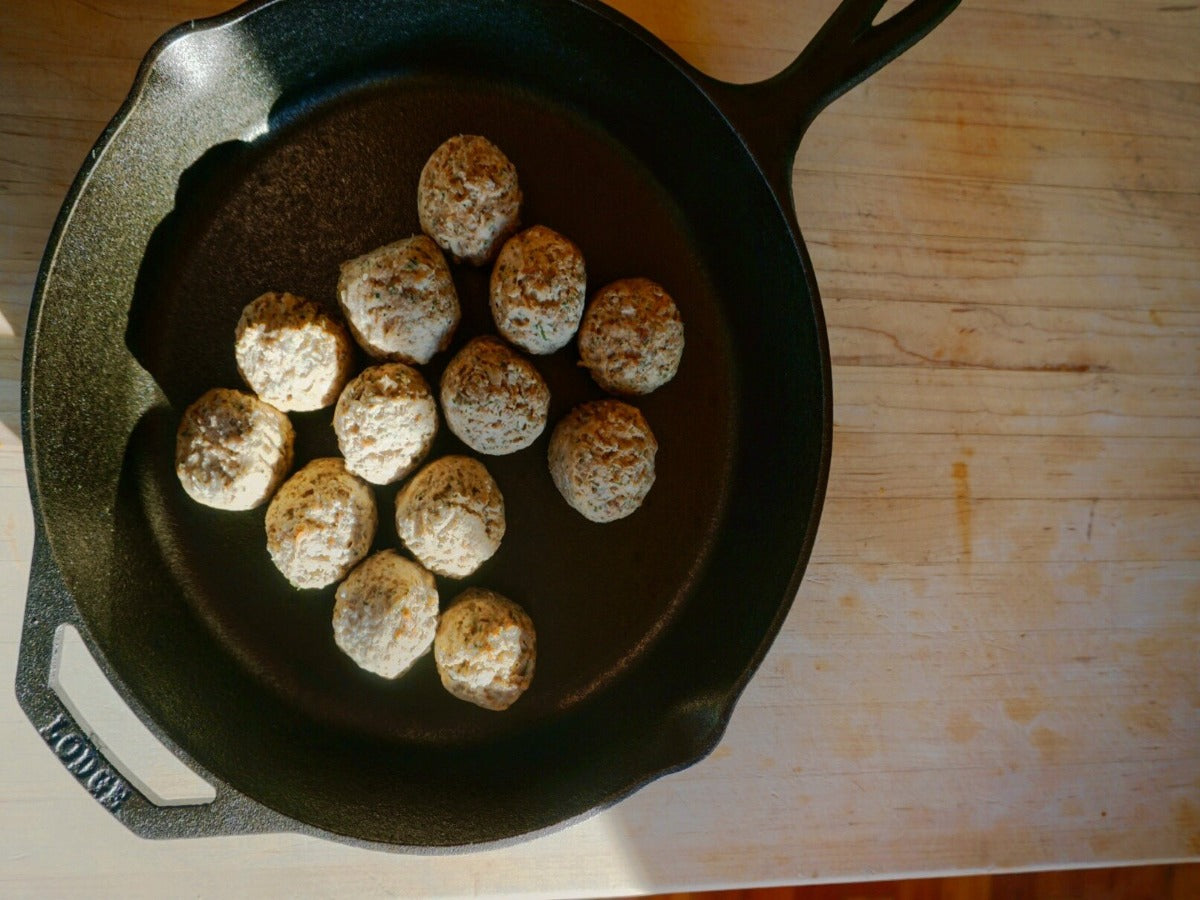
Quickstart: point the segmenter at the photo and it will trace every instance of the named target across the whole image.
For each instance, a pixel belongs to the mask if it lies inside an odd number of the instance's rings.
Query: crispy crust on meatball
[[[632,514],[639,508],[654,483],[657,442],[644,417],[635,407],[618,400],[608,399],[581,404],[574,408],[556,427],[551,437],[548,454],[550,472],[555,485],[569,505],[591,521],[601,523],[614,521]]]
[[[503,242],[519,225],[522,196],[515,167],[499,148],[485,138],[477,135],[456,135],[440,145],[428,159],[420,175],[417,194],[418,215],[422,229],[457,262],[481,265],[489,261]]]
[[[652,392],[672,379],[676,374],[684,348],[684,328],[678,309],[669,294],[656,283],[644,277],[617,281],[601,289],[589,304],[580,327],[578,344],[582,363],[599,386],[610,393],[621,395],[640,395]]]
[[[522,695],[532,682],[536,660],[536,635],[531,618],[518,604],[493,591],[473,586],[460,594],[442,615],[434,642],[435,662],[444,687],[454,696],[483,708],[496,711],[507,709]]]
[[[577,332],[584,310],[586,296],[586,273],[583,255],[577,246],[567,238],[545,226],[536,225],[513,236],[504,245],[492,271],[489,288],[490,307],[498,332],[515,345],[530,353],[540,355],[554,352],[565,346]]]
[[[247,510],[258,506],[270,498],[291,467],[293,460],[294,430],[286,415],[253,395],[232,389],[216,388],[205,393],[185,410],[177,430],[175,459],[176,473],[185,492],[198,503],[224,510]]]
[[[450,430],[470,447],[480,453],[491,455],[507,454],[529,447],[544,430],[548,413],[550,396],[548,387],[534,365],[499,339],[492,336],[482,336],[469,341],[452,359],[443,373],[440,390],[443,414]]]

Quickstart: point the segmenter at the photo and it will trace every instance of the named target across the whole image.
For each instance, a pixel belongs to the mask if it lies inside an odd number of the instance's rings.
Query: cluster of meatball
[[[436,576],[458,580],[474,573],[499,550],[505,530],[504,495],[482,461],[456,454],[426,462],[441,421],[472,451],[488,457],[530,448],[546,427],[551,393],[528,356],[555,353],[577,338],[580,362],[604,391],[626,398],[655,390],[674,377],[683,351],[683,327],[676,305],[660,285],[637,277],[607,285],[587,303],[583,254],[571,240],[540,224],[519,231],[522,196],[514,165],[483,137],[459,135],[437,147],[422,171],[416,193],[421,232],[342,263],[337,288],[341,317],[307,299],[287,293],[265,293],[246,306],[234,332],[237,367],[250,392],[217,387],[185,410],[177,433],[176,471],[186,493],[200,503],[224,510],[247,510],[264,504],[267,555],[296,588],[336,587],[332,623],[334,643],[361,668],[388,679],[400,676],[431,649],[442,683],[451,694],[487,709],[506,709],[529,687],[533,676],[537,642],[532,620],[518,604],[493,591],[469,587],[441,611]],[[639,508],[654,481],[655,438],[641,412],[624,400],[608,398],[578,405],[556,426],[548,446],[551,479],[569,505],[594,522],[618,520]],[[450,345],[462,312],[447,256],[455,263],[492,264],[488,300],[498,335],[473,338],[456,353],[443,371],[437,398],[418,368]],[[286,414],[330,407],[340,456],[312,460],[293,473],[294,430]],[[379,518],[373,486],[405,480],[395,500],[396,533],[411,559],[390,548],[371,554]],[[356,343],[372,363],[355,373]]]

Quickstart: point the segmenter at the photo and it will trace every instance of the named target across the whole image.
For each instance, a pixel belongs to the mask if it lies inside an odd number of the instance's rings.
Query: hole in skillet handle
[[[64,586],[40,528],[36,533],[16,681],[17,700],[54,755],[96,801],[123,820],[131,808],[173,807],[209,804],[217,797],[215,788],[173,754],[147,728],[124,701],[85,643],[72,616],[70,596]]]
[[[60,759],[104,807],[118,808],[129,790],[121,782],[118,773],[156,806],[178,806],[206,804],[215,800],[216,789],[177,758],[138,720],[103,674],[76,629],[69,624],[60,624],[55,630],[48,683],[71,716],[59,715],[40,731]],[[107,771],[105,759],[116,772]]]

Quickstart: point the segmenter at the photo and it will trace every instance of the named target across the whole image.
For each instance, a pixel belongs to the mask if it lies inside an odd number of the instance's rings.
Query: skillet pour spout
[[[135,833],[154,838],[289,830],[404,851],[511,841],[572,822],[711,752],[792,604],[814,541],[830,462],[832,410],[829,355],[817,285],[791,203],[791,162],[803,132],[823,107],[932,30],[957,0],[917,0],[885,22],[873,24],[884,0],[844,0],[791,67],[761,84],[731,85],[701,74],[634,22],[593,0],[263,0],[165,34],[146,56],[130,94],[76,177],[50,236],[34,293],[23,366],[23,434],[37,532],[16,684],[20,704],[43,735],[85,734],[47,682],[58,626],[77,628],[107,678],[151,731],[216,789],[211,804],[158,807],[89,749],[111,778],[95,796]],[[528,451],[487,461],[505,496],[510,529],[500,550],[470,582],[439,581],[443,604],[476,581],[519,600],[538,625],[539,665],[530,691],[501,715],[461,703],[442,691],[428,656],[394,683],[357,670],[332,644],[332,590],[295,592],[274,572],[263,546],[263,510],[221,514],[188,501],[172,471],[174,431],[184,407],[211,386],[240,387],[231,341],[241,307],[265,290],[288,290],[333,304],[339,262],[419,230],[413,197],[421,166],[435,146],[455,133],[483,133],[505,150],[520,171],[527,223],[544,223],[571,237],[586,254],[590,288],[637,273],[669,286],[687,324],[687,349],[675,381],[637,402],[659,439],[659,480],[636,515],[602,527],[581,519],[558,498],[544,463],[548,433]],[[465,311],[453,345],[425,370],[432,384],[459,345],[489,330],[485,271],[458,266],[453,275]],[[551,392],[551,423],[598,392],[565,351],[537,361]],[[297,463],[336,452],[327,412],[296,414]],[[431,457],[464,449],[443,432]],[[382,523],[396,490],[378,492]],[[375,549],[396,544],[385,524]]]

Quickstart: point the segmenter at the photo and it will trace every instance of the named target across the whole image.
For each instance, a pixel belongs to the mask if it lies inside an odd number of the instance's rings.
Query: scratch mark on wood
[[[952,469],[952,477],[954,481],[955,493],[955,506],[962,544],[963,560],[970,562],[972,555],[971,502],[969,482],[969,470],[966,462],[961,460],[953,462]]]

